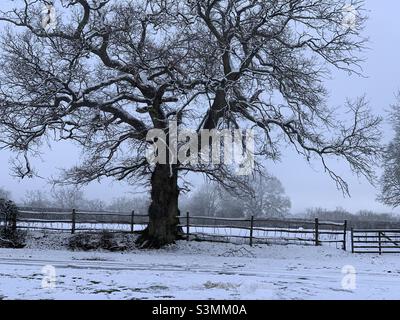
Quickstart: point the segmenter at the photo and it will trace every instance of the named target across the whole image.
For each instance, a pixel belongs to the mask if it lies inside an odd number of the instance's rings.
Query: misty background
[[[398,15],[400,8],[400,2],[396,0],[387,0],[382,2],[366,0],[369,19],[366,24],[365,36],[369,37],[368,50],[362,53],[366,60],[362,66],[364,77],[356,76],[350,76],[344,72],[333,71],[331,79],[327,79],[326,86],[330,93],[329,102],[331,106],[338,107],[344,104],[347,97],[352,99],[365,94],[374,112],[387,118],[387,112],[395,99],[394,95],[400,87],[398,79],[400,72],[400,65],[398,61],[398,50],[400,22]],[[376,201],[378,189],[370,185],[365,179],[356,177],[344,162],[339,162],[333,167],[350,185],[351,198],[344,197],[341,191],[337,190],[334,182],[324,173],[319,161],[310,164],[291,150],[287,150],[283,155],[281,161],[276,163],[269,161],[265,162],[266,169],[281,181],[292,204],[291,212],[295,214],[301,212],[310,207],[321,207],[333,209],[339,206],[353,212],[364,209],[399,214],[400,210],[390,208]],[[31,160],[40,177],[22,180],[14,178],[11,174],[9,162],[14,155],[6,150],[0,150],[0,186],[12,192],[12,198],[18,202],[22,201],[27,191],[41,188],[45,192],[50,189],[47,179],[58,175],[59,169],[68,168],[80,162],[82,150],[68,142],[59,142],[43,148],[41,156]],[[125,196],[137,196],[146,191],[138,186],[133,186],[126,183],[104,179],[100,182],[93,182],[84,188],[85,194],[89,199],[99,198],[109,203],[114,198]],[[393,136],[393,131],[389,123],[385,119],[384,126],[384,136],[383,143],[387,143]],[[194,188],[201,185],[204,181],[201,175],[188,177]],[[2,10],[6,9],[7,4],[3,2],[0,6]],[[377,168],[377,177],[381,174],[382,170]]]

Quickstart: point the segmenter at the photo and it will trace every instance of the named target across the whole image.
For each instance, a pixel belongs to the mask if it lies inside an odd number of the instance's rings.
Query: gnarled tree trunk
[[[178,237],[178,228],[179,220],[177,217],[179,213],[178,204],[179,191],[178,184],[178,176],[176,167],[172,165],[167,165],[157,164],[152,174],[151,181],[152,190],[151,191],[151,202],[148,213],[149,213],[149,224],[138,239],[138,244],[143,248],[159,248],[165,245],[173,243]]]

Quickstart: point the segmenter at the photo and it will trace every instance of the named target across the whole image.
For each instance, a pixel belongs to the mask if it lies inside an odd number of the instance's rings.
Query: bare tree
[[[253,194],[244,198],[245,211],[248,216],[261,217],[266,217],[270,218],[275,217],[283,217],[289,214],[289,211],[291,207],[290,199],[285,195],[285,191],[283,186],[279,179],[271,175],[267,175],[263,176],[255,176],[250,182],[254,192]]]
[[[219,189],[219,197],[217,216],[229,218],[245,218],[245,207],[243,199],[240,198],[224,189]]]
[[[291,207],[290,199],[285,195],[285,191],[280,180],[269,174],[260,175],[258,174],[249,178],[247,184],[251,192],[240,192],[241,190],[233,194],[221,188],[215,183],[205,183],[195,190],[192,195],[185,200],[185,209],[189,211],[192,215],[203,216],[243,217],[252,215],[255,217],[282,217],[288,214]]]
[[[400,206],[400,91],[397,96],[397,103],[392,106],[391,119],[394,129],[395,134],[393,139],[386,148],[383,165],[384,172],[381,178],[381,193],[378,198],[382,202],[390,206],[395,207]]]
[[[57,208],[66,209],[86,209],[88,204],[86,199],[85,199],[83,191],[76,187],[60,187],[52,189],[52,196],[54,204]]]
[[[16,173],[23,177],[34,174],[28,159],[47,138],[76,141],[85,149],[86,158],[82,164],[66,171],[65,182],[83,184],[106,176],[133,182],[146,181],[151,185],[150,223],[138,242],[145,247],[157,247],[173,242],[178,235],[178,176],[190,172],[199,172],[229,188],[246,186],[241,179],[233,175],[225,165],[198,165],[183,163],[149,165],[145,158],[146,136],[151,128],[162,129],[169,138],[168,120],[177,120],[179,127],[190,126],[202,130],[251,126],[259,130],[256,154],[259,158],[280,158],[280,145],[289,143],[308,160],[317,157],[341,190],[348,192],[347,182],[330,169],[328,158],[345,159],[356,173],[372,179],[372,167],[380,153],[378,125],[381,120],[370,115],[365,100],[347,103],[353,118],[348,124],[335,118],[335,112],[325,104],[327,94],[322,82],[332,68],[356,73],[360,62],[357,53],[363,48],[365,41],[360,35],[364,22],[362,1],[349,1],[360,14],[351,28],[344,25],[344,8],[349,0],[282,0],[260,1],[241,0],[191,1],[160,0],[100,1],[91,0],[57,1],[57,20],[54,26],[43,26],[41,16],[43,1],[21,1],[20,6],[1,14],[0,20],[9,25],[2,30],[0,80],[0,145],[20,153],[15,167]]]
[[[305,217],[311,219],[318,218],[321,220],[325,220],[342,221],[347,219],[348,220],[353,220],[354,216],[354,215],[345,209],[340,207],[338,207],[333,210],[330,210],[322,208],[308,208],[306,211]]]
[[[23,201],[24,206],[35,208],[48,208],[54,206],[54,205],[51,200],[49,200],[45,192],[41,190],[30,190],[25,193],[25,195]]]
[[[0,187],[0,199],[9,200],[11,199],[11,192],[5,189]]]
[[[218,186],[214,183],[206,183],[201,185],[198,189],[194,190],[190,197],[187,198],[185,202],[185,210],[196,216],[216,216],[219,208],[219,193]]]
[[[81,209],[92,211],[99,211],[97,212],[105,211],[107,207],[107,206],[106,202],[100,199],[85,199],[84,201],[84,205]]]
[[[123,196],[112,199],[111,203],[107,205],[107,209],[112,211],[121,212],[128,213],[126,212],[130,212],[133,210],[137,213],[141,214],[145,214],[148,210],[149,204],[149,199],[145,197],[128,197]]]

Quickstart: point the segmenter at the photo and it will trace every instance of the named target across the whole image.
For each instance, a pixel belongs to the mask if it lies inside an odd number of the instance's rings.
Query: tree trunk
[[[177,181],[178,177],[177,171],[175,166],[157,164],[151,178],[151,202],[148,213],[149,213],[149,223],[147,228],[141,234],[137,241],[141,248],[159,248],[168,244],[174,243],[178,236],[179,231],[178,227],[179,221],[177,217],[179,214],[178,204],[179,190]]]

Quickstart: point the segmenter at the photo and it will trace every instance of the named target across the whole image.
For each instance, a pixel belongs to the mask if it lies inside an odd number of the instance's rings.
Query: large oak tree
[[[360,36],[365,19],[361,1],[350,1],[354,8],[349,25],[347,0],[189,0],[183,1],[161,0],[63,0],[55,1],[56,24],[43,18],[43,5],[49,1],[23,0],[13,2],[15,8],[2,13],[0,80],[0,145],[19,153],[21,157],[15,168],[20,177],[33,174],[29,159],[46,139],[76,141],[85,150],[86,160],[65,173],[65,181],[82,184],[104,177],[110,177],[135,183],[140,179],[147,179],[151,186],[150,223],[139,241],[145,247],[157,247],[173,242],[177,236],[179,187],[178,177],[188,172],[200,172],[228,187],[245,185],[245,179],[234,176],[226,165],[199,165],[183,163],[150,165],[145,158],[146,136],[150,129],[162,129],[168,137],[168,120],[176,120],[181,128],[211,129],[252,127],[257,130],[256,159],[279,159],[281,145],[288,144],[308,160],[317,157],[341,190],[348,191],[347,183],[329,167],[329,158],[340,158],[346,161],[356,173],[372,178],[372,166],[380,152],[378,126],[380,119],[373,117],[362,99],[347,103],[351,120],[347,124],[335,117],[335,110],[326,104],[327,91],[322,83],[333,69],[359,73],[360,53],[366,40]]]

